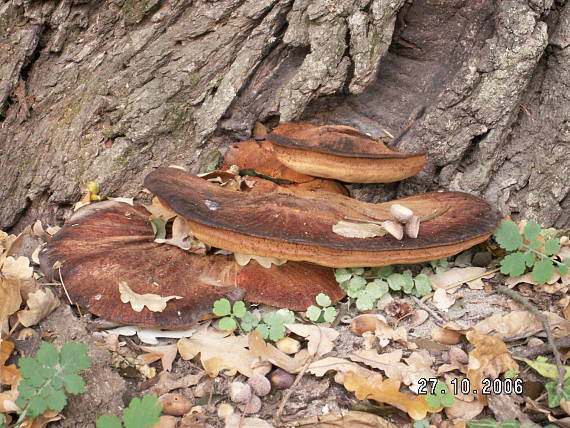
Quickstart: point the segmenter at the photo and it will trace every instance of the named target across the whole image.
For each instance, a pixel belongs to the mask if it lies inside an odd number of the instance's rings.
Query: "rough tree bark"
[[[357,126],[375,137],[408,130],[396,147],[406,150],[428,150],[430,162],[419,176],[394,185],[351,186],[354,196],[374,200],[441,188],[462,190],[482,195],[499,205],[503,212],[538,218],[545,226],[570,227],[570,87],[570,3],[548,0],[152,0],[60,1],[6,0],[0,6],[0,227],[19,229],[37,218],[53,223],[63,217],[86,181],[98,181],[107,195],[135,195],[141,188],[142,178],[155,167],[175,163],[197,170],[205,153],[233,141],[248,138],[256,121],[275,123],[300,119]]]

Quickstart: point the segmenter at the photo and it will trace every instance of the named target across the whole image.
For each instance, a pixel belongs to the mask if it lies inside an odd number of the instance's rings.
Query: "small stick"
[[[463,284],[483,277],[499,271],[500,269],[501,268],[497,268],[485,272],[481,274],[472,277],[468,279],[458,281],[454,283],[448,285],[444,287],[439,287],[444,289],[445,290],[451,289],[462,285]],[[432,297],[435,293],[431,293],[421,298],[421,301],[424,302],[428,299]]]
[[[560,395],[562,393],[566,371],[562,363],[561,355],[556,345],[552,332],[548,318],[539,311],[537,307],[514,290],[502,286],[497,289],[498,292],[507,296],[521,305],[539,319],[546,334],[548,341],[548,343],[552,351],[558,371],[557,391]]]
[[[519,351],[513,350],[512,354],[518,357],[529,358],[534,358],[538,356],[546,353],[551,352],[552,349],[549,343],[546,343],[538,346],[530,347],[525,346]],[[559,339],[555,339],[555,343],[557,348],[565,348],[570,347],[570,335]]]
[[[73,302],[72,301],[69,295],[65,285],[63,279],[61,272],[61,266],[58,266],[60,281],[61,279],[61,284],[64,290],[68,300],[71,305],[75,305],[77,307],[80,317],[84,316],[83,315],[80,309],[78,304]]]
[[[445,322],[443,321],[447,321],[444,316],[440,316],[437,312],[432,309],[426,304],[421,300],[414,296],[412,296],[413,301],[421,308],[430,314],[434,319],[439,326],[442,326]]]
[[[309,357],[299,373],[298,374],[294,382],[284,395],[282,400],[276,413],[274,419],[276,425],[279,425],[279,420],[285,406],[293,392],[295,388],[299,383],[302,378],[308,369],[309,365],[313,362],[314,356]]]

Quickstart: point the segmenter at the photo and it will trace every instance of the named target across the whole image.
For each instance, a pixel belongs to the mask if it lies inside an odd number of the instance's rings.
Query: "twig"
[[[412,296],[413,301],[420,307],[431,315],[434,319],[438,325],[442,326],[446,323],[443,321],[449,321],[444,318],[445,317],[440,316],[437,312],[432,309],[426,304],[421,300],[414,296]]]
[[[519,351],[515,351],[513,350],[512,354],[518,357],[529,358],[529,359],[534,358],[538,356],[552,351],[550,343],[546,343],[538,346],[529,347],[525,346]],[[555,344],[557,348],[566,348],[570,347],[570,335],[555,340]],[[514,347],[518,348],[519,346]]]
[[[282,413],[287,402],[302,378],[306,372],[310,364],[313,362],[314,356],[310,356],[307,360],[298,374],[294,382],[284,395],[277,411],[274,418],[275,424],[279,426],[279,420]]]
[[[539,319],[546,334],[548,341],[548,343],[552,351],[558,371],[557,391],[560,395],[562,393],[566,371],[562,363],[561,355],[556,345],[552,332],[548,318],[541,313],[533,304],[514,290],[502,286],[496,291],[507,296],[520,304]]]
[[[68,300],[71,305],[75,305],[77,307],[80,317],[82,317],[83,316],[79,306],[77,303],[72,302],[65,285],[64,282],[61,272],[61,266],[58,266],[60,280],[61,282],[61,284],[64,290]]]
[[[501,269],[500,268],[496,268],[485,272],[481,274],[479,274],[468,279],[464,279],[440,288],[442,288],[445,290],[452,289],[462,285],[462,284],[467,283],[472,281],[486,276],[497,272]],[[428,299],[432,297],[435,293],[431,293],[421,298],[421,301],[424,302]]]

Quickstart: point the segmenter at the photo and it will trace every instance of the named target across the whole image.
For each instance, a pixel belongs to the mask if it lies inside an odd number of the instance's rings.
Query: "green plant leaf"
[[[319,293],[316,297],[316,301],[319,306],[324,307],[330,306],[332,302],[329,296],[323,293]]]
[[[533,266],[536,260],[536,256],[535,253],[529,251],[525,253],[525,262],[526,266],[531,267]]]
[[[256,328],[255,330],[266,340],[269,338],[269,332],[270,334],[269,327],[269,326],[265,324],[259,324]]]
[[[122,428],[122,425],[120,420],[117,416],[113,415],[102,415],[97,419],[96,423],[96,427],[99,428]]]
[[[351,272],[347,269],[336,269],[335,272],[335,278],[338,283],[342,283],[349,280],[352,276],[352,272]]]
[[[213,313],[218,316],[223,316],[230,315],[231,311],[231,305],[228,299],[224,298],[217,300],[214,302],[213,309]]]
[[[48,409],[48,403],[46,399],[38,395],[34,395],[36,396],[31,397],[27,404],[28,406],[27,415],[31,420],[42,414]],[[17,406],[23,407],[21,401],[19,405],[18,400],[16,402]],[[26,405],[26,401],[23,402],[24,406]]]
[[[323,312],[323,317],[325,322],[329,322],[329,323],[334,321],[337,315],[337,311],[336,308],[332,307],[328,306],[330,307],[325,308]]]
[[[545,361],[543,358],[539,357],[535,360],[531,360],[526,358],[518,357],[512,357],[515,359],[524,362],[536,371],[542,376],[549,379],[557,380],[558,376],[558,370],[555,364],[551,364]],[[570,366],[564,366],[566,372],[565,376],[565,380],[570,380]]]
[[[370,310],[372,309],[374,304],[374,300],[369,294],[365,292],[361,292],[357,298],[356,301],[356,307],[360,310]]]
[[[248,311],[242,317],[240,323],[241,326],[244,331],[249,332],[253,330],[259,323],[259,321],[257,317],[252,313]]]
[[[546,241],[544,245],[545,249],[545,253],[550,256],[553,255],[559,251],[561,247],[560,240],[559,238],[554,238]]]
[[[366,281],[363,277],[357,276],[355,276],[348,281],[348,289],[352,291],[356,291],[361,289],[366,285]]]
[[[570,401],[570,379],[566,379],[563,385],[561,393],[557,393],[557,381],[553,381],[545,383],[545,388],[548,393],[548,406],[551,408],[559,407],[561,399],[563,399],[566,401]]]
[[[426,401],[428,405],[432,408],[436,409],[440,407],[441,406],[441,402],[440,398],[435,395],[431,395],[431,394],[426,396]]]
[[[559,268],[560,275],[564,275],[568,274],[568,273],[570,269],[566,264],[561,264],[563,265],[558,265],[558,270]]]
[[[506,256],[500,263],[501,267],[501,273],[514,277],[519,276],[523,274],[526,268],[525,260],[525,253],[519,252],[515,252]]]
[[[523,242],[520,234],[516,225],[513,221],[509,220],[502,220],[499,226],[494,235],[496,240],[500,247],[508,251],[514,251],[521,247]]]
[[[373,268],[371,274],[375,277],[386,278],[392,273],[394,268],[392,265],[387,265],[389,266],[384,266]]]
[[[425,419],[423,419],[414,421],[412,428],[428,428],[430,424],[429,420]]]
[[[552,278],[552,276],[554,273],[554,268],[553,261],[549,258],[542,258],[541,260],[537,261],[534,265],[532,272],[532,278],[539,284],[543,284]]]
[[[162,408],[158,403],[157,397],[153,395],[146,395],[141,399],[136,398],[132,399],[128,407],[124,411],[124,417],[123,419],[125,428],[148,428],[157,423],[161,412],[162,412]]]
[[[88,368],[90,364],[91,360],[87,355],[88,347],[84,343],[68,342],[62,346],[60,354],[60,365],[62,370],[66,373],[74,373]]]
[[[431,281],[427,275],[423,274],[418,274],[414,279],[414,283],[416,292],[415,293],[417,297],[422,297],[432,292],[432,285]]]
[[[61,390],[57,390],[53,389],[46,398],[46,402],[49,408],[49,409],[53,410],[57,412],[61,412],[64,408],[67,403],[67,399],[65,393]]]
[[[403,272],[403,274],[404,282],[402,286],[402,291],[403,291],[407,294],[411,293],[414,287],[414,283],[412,274],[410,270],[407,270]]]
[[[274,323],[270,325],[269,330],[269,339],[274,340],[272,341],[277,341],[285,337],[285,328],[283,324],[284,323]]]
[[[55,367],[59,362],[59,353],[57,349],[53,344],[46,342],[42,342],[40,347],[36,355],[37,360],[43,365],[49,367]]]
[[[401,291],[406,281],[403,275],[401,274],[395,273],[388,276],[387,281],[390,289],[394,290],[395,291]]]
[[[242,301],[238,301],[234,303],[233,308],[233,315],[239,318],[243,317],[247,311],[246,308],[245,303]]]
[[[63,383],[67,392],[72,394],[76,394],[85,392],[85,384],[84,379],[80,376],[74,373],[66,373],[63,377]]]
[[[541,227],[534,219],[530,219],[527,223],[524,229],[524,236],[527,241],[533,241],[537,238],[541,231]]]
[[[365,289],[367,294],[373,298],[377,300],[389,292],[389,288],[388,283],[380,279],[376,279],[368,283]]]
[[[319,307],[312,305],[307,308],[306,315],[308,319],[314,322],[318,322],[318,321],[321,316],[322,311]]]
[[[237,326],[237,324],[235,320],[231,317],[225,317],[219,320],[219,329],[229,331],[234,330]]]

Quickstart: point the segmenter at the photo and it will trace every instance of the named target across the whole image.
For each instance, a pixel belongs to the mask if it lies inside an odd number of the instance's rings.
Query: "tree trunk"
[[[229,142],[249,138],[256,121],[273,123],[297,120],[353,125],[377,137],[405,132],[396,147],[405,151],[427,150],[429,162],[418,176],[394,185],[352,185],[353,196],[373,201],[430,190],[455,189],[485,196],[505,213],[537,218],[545,226],[570,227],[570,89],[570,4],[562,0],[253,0],[153,0],[59,1],[7,0],[0,7],[0,184],[0,227],[19,229],[37,218],[50,222],[61,220],[88,181],[100,182],[104,195],[135,196],[141,189],[143,176],[160,165],[179,164],[197,172],[205,155],[212,149],[223,149]]]

